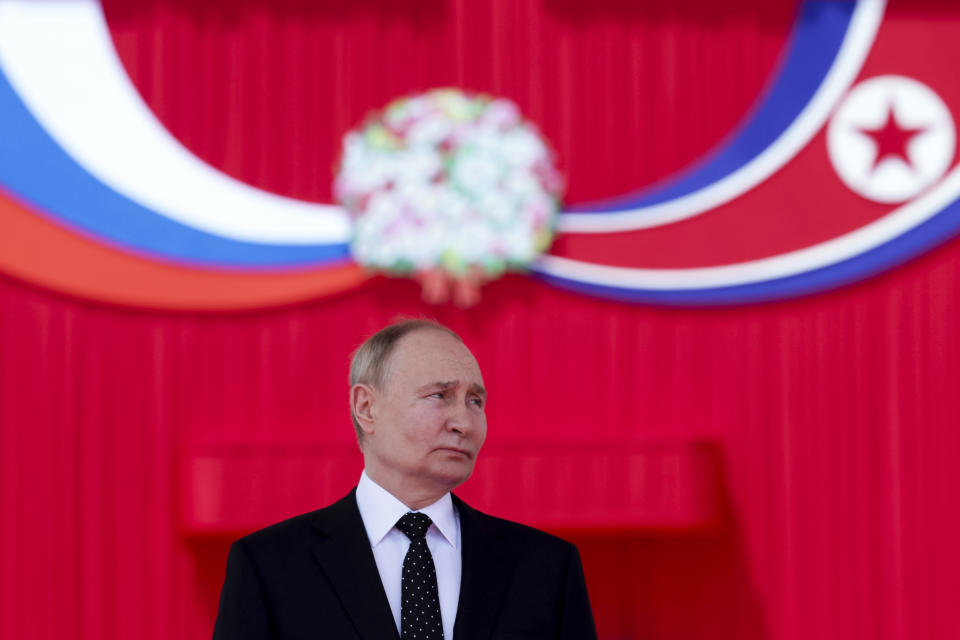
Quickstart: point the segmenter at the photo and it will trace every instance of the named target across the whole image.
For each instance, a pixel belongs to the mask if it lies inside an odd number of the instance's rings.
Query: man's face
[[[381,480],[415,492],[449,491],[468,479],[486,435],[485,394],[481,372],[473,354],[458,340],[441,330],[419,329],[401,338],[389,357],[383,388],[375,391],[373,430],[364,436],[362,446],[368,470],[379,472]]]

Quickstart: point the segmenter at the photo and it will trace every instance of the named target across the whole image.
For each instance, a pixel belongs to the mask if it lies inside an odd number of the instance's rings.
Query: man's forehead
[[[389,358],[386,369],[387,376],[394,372],[401,371],[406,375],[423,374],[433,374],[435,378],[432,382],[446,382],[458,380],[472,384],[482,383],[479,365],[471,352],[457,337],[439,329],[425,328],[409,333],[399,340]]]

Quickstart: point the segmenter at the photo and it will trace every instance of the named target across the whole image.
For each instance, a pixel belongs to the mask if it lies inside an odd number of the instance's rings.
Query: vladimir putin
[[[350,405],[365,468],[355,489],[333,505],[274,525],[236,541],[230,551],[214,634],[216,640],[265,638],[448,640],[507,638],[542,638],[587,639],[596,637],[579,555],[574,545],[537,530],[478,512],[449,492],[469,478],[486,436],[486,392],[478,363],[459,337],[446,327],[425,320],[407,320],[388,326],[367,339],[354,354],[350,374]]]

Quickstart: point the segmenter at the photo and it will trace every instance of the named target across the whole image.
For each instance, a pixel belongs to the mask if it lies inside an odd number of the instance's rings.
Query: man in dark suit
[[[457,334],[430,321],[408,320],[386,327],[367,340],[355,353],[351,367],[350,403],[365,468],[357,487],[334,505],[277,524],[236,541],[231,547],[214,635],[215,640],[286,638],[389,640],[459,640],[508,638],[592,639],[596,636],[579,555],[573,545],[543,532],[477,512],[449,492],[469,477],[486,435],[486,393],[478,364]]]

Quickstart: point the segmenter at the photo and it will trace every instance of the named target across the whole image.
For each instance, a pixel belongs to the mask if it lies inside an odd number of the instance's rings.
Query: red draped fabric
[[[480,306],[470,311],[425,306],[411,281],[378,279],[336,296],[282,308],[226,314],[178,313],[116,307],[67,297],[0,276],[0,638],[202,638],[210,635],[228,539],[271,518],[318,506],[348,491],[361,469],[346,408],[346,363],[352,347],[398,313],[432,315],[461,333],[479,358],[490,391],[488,448],[462,494],[479,508],[551,528],[579,543],[602,638],[891,639],[956,637],[960,524],[955,508],[960,446],[960,242],[954,241],[894,271],[836,291],[786,302],[720,309],[677,309],[625,305],[571,294],[518,274],[487,286]],[[327,202],[341,135],[369,110],[406,93],[449,84],[513,98],[551,141],[569,178],[568,202],[585,202],[650,184],[695,160],[737,126],[774,72],[796,7],[762,0],[530,1],[358,0],[354,2],[113,0],[104,4],[117,48],[134,82],[161,121],[200,158],[245,181],[287,195]],[[652,491],[668,503],[691,485],[682,465],[696,465],[706,451],[715,495],[703,527],[667,521],[615,501],[637,481],[624,460],[656,465]],[[957,13],[923,1],[907,7],[919,19],[958,19]],[[217,477],[248,478],[249,485],[217,485]]]
[[[437,87],[454,86],[511,98],[550,140],[569,179],[568,202],[575,203],[617,195],[660,179],[686,166],[727,135],[746,114],[775,68],[794,15],[795,2],[768,3],[756,0],[704,1],[563,0],[470,2],[466,0],[307,2],[302,0],[194,2],[163,0],[129,2],[106,0],[107,14],[117,47],[132,78],[161,121],[198,156],[246,182],[294,197],[330,202],[333,171],[344,131],[361,123],[365,115],[396,97]]]

